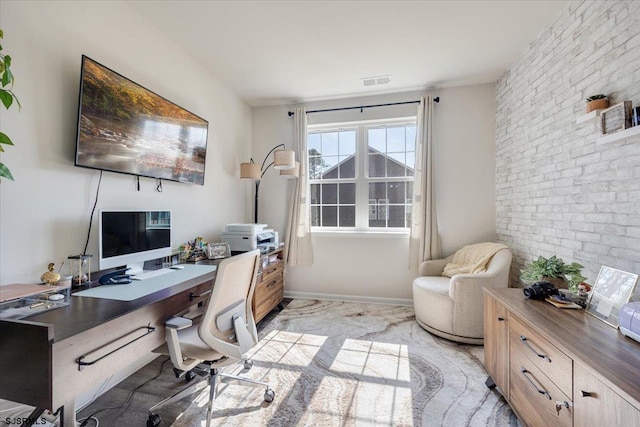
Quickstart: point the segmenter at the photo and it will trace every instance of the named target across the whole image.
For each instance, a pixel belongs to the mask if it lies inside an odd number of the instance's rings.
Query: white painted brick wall
[[[568,262],[575,261],[585,265],[585,274],[593,284],[601,266],[606,265],[640,274],[640,137],[630,141],[598,144],[599,132],[594,124],[577,125],[574,120],[585,112],[585,97],[599,93],[609,94],[613,103],[631,100],[634,106],[640,106],[640,1],[575,1],[550,28],[544,31],[521,57],[497,82],[496,165],[496,227],[498,240],[510,246],[515,254],[511,281],[516,285],[523,266],[540,255],[547,257],[556,254]]]

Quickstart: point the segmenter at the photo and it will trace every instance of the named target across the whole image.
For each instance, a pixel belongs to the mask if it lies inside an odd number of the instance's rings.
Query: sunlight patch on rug
[[[458,344],[432,336],[416,324],[412,307],[346,302],[334,302],[311,300],[294,300],[262,330],[260,343],[252,350],[253,368],[247,372],[239,366],[227,371],[270,383],[277,395],[272,403],[263,402],[264,387],[248,387],[236,382],[220,385],[218,397],[214,403],[213,426],[427,426],[444,425],[467,426],[516,426],[516,419],[509,407],[497,392],[488,390],[484,384],[487,375],[482,366],[482,347]],[[205,425],[208,387],[172,426],[177,427],[199,427]]]

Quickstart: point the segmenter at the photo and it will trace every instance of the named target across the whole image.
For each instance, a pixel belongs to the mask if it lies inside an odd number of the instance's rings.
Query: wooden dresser
[[[261,264],[254,293],[253,304],[253,310],[255,321],[258,322],[266,316],[267,314],[281,303],[284,297],[284,268],[283,249],[281,248],[261,256]]]
[[[559,309],[545,302],[525,298],[521,289],[484,288],[485,366],[491,377],[520,420],[527,426],[573,426],[577,427],[600,426],[640,426],[640,344],[624,336],[615,329],[581,310]]]

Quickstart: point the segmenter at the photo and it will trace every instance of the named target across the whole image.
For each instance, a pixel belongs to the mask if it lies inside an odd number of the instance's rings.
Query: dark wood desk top
[[[49,325],[53,332],[52,342],[58,342],[141,308],[171,297],[210,280],[214,280],[216,273],[211,272],[177,284],[132,301],[121,301],[99,298],[73,296],[69,297],[69,305],[38,314],[19,320],[0,320],[2,322],[10,322]]]
[[[522,289],[511,288],[507,289],[485,288],[485,292],[506,306],[511,312],[515,314],[574,360],[591,369],[601,380],[640,403],[640,378],[637,373],[640,366],[640,343],[624,336],[621,332],[582,310],[570,309],[559,309],[544,301],[528,299],[524,297]]]

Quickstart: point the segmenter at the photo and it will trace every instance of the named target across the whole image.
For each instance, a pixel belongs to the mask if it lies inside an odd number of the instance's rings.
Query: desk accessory
[[[254,223],[258,223],[258,211],[259,189],[261,180],[264,175],[271,166],[281,171],[282,176],[293,178],[297,178],[296,167],[299,163],[295,159],[295,151],[286,149],[285,144],[279,144],[274,147],[268,152],[260,166],[251,158],[249,163],[241,163],[240,167],[241,171],[240,179],[251,179],[255,181]],[[265,167],[269,157],[273,152],[274,160]],[[284,170],[288,172],[283,173]]]
[[[130,284],[132,281],[129,274],[126,274],[127,269],[122,269],[104,275],[99,279],[99,283],[102,285],[127,284]]]
[[[59,281],[61,277],[59,273],[54,272],[54,268],[55,264],[53,263],[49,263],[48,266],[48,271],[43,274],[40,279],[43,282],[50,286],[54,285]]]
[[[622,306],[627,303],[635,287],[638,280],[638,274],[627,272],[603,265],[594,284],[592,292],[586,307],[587,313],[599,319],[613,327],[618,329]]]
[[[205,251],[208,259],[217,259],[226,258],[231,256],[231,249],[229,243],[225,242],[219,243],[211,243],[206,246]]]
[[[72,278],[72,286],[77,287],[90,283],[91,281],[90,274],[91,276],[91,261],[92,255],[88,254],[80,254],[78,255],[74,255],[67,257],[70,261]]]

